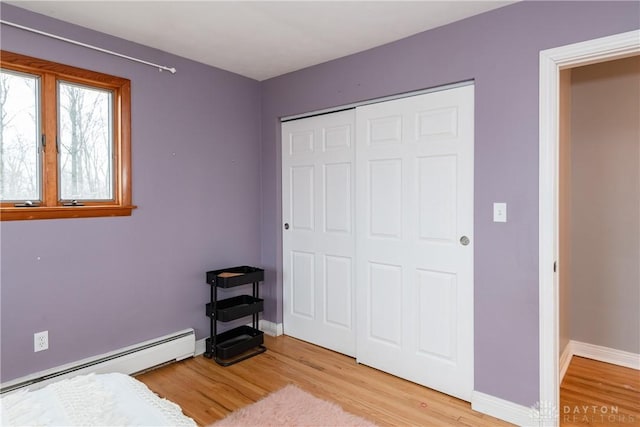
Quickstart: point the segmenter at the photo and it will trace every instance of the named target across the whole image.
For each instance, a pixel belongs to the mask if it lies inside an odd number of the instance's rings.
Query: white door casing
[[[558,426],[560,410],[558,361],[559,355],[559,309],[558,276],[554,271],[553,263],[557,261],[558,272],[564,267],[559,255],[558,225],[559,209],[558,193],[559,183],[559,77],[560,70],[612,60],[640,54],[640,29],[628,32],[540,51],[539,94],[539,133],[540,137],[539,150],[539,329],[539,341],[540,399],[538,403],[540,423],[543,426]]]
[[[357,358],[359,362],[469,401],[473,388],[473,161],[474,87],[473,85],[361,107],[356,109],[356,274]],[[459,241],[465,235],[470,243],[464,245]]]
[[[348,110],[299,120],[282,123],[282,184],[283,206],[283,308],[284,332],[288,335],[355,357],[355,314],[353,309],[355,292],[354,227],[354,110]]]

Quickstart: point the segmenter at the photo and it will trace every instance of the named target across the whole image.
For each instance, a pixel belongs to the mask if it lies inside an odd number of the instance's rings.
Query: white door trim
[[[628,32],[551,49],[540,51],[539,119],[539,306],[539,339],[540,397],[539,406],[542,426],[558,426],[559,394],[558,350],[559,330],[559,302],[557,279],[553,266],[558,259],[558,239],[559,107],[559,71],[564,69],[632,56],[640,53],[640,30]],[[562,263],[557,264],[562,269]]]

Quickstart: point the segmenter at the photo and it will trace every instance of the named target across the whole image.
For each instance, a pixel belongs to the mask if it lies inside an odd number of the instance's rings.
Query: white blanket
[[[180,407],[174,403],[158,397],[142,383],[127,375],[117,373],[83,375],[57,382],[35,391],[20,390],[1,398],[1,426],[197,426],[193,420],[183,415]]]

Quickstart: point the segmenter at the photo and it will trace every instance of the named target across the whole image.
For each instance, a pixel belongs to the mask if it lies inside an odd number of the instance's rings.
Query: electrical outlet
[[[47,350],[49,345],[48,336],[48,331],[43,331],[34,334],[34,352],[38,352],[40,351]]]

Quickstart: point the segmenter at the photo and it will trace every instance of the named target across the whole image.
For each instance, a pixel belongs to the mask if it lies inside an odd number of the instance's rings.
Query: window
[[[0,220],[17,220],[130,215],[132,210],[131,185],[130,121],[130,80],[64,65],[0,50]]]

